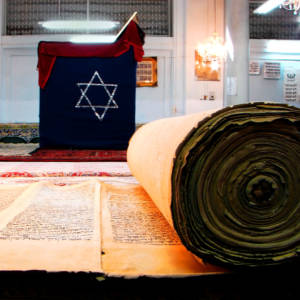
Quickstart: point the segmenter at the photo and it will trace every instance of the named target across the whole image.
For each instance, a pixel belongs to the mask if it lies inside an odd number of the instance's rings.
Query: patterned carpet
[[[91,176],[122,177],[131,176],[130,171],[126,162],[5,162],[1,161],[0,164],[0,178],[17,177],[29,178],[36,177],[76,177]]]
[[[126,161],[126,150],[108,150],[86,149],[40,149],[39,144],[31,143],[21,143],[17,144],[11,143],[0,143],[0,161]]]
[[[23,143],[17,143],[19,144],[13,143],[0,143],[0,157],[3,156],[5,157],[10,156],[30,156],[30,153],[38,148],[38,144],[32,143],[27,143],[29,144]]]

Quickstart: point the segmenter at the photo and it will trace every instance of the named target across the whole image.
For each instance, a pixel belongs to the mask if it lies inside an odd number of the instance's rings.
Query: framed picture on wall
[[[281,67],[280,63],[276,62],[265,62],[264,65],[264,78],[267,79],[280,79],[281,75]]]
[[[137,87],[153,87],[158,85],[157,74],[157,57],[143,57],[142,61],[138,63],[136,77],[137,77],[137,81],[136,83]]]
[[[284,70],[284,87],[283,85],[284,93],[284,100],[288,102],[293,102],[297,100],[298,93],[299,75],[299,71],[295,69],[291,68],[288,68]]]
[[[260,63],[257,61],[250,61],[249,64],[249,75],[260,75]]]
[[[203,81],[220,81],[221,75],[221,66],[220,62],[218,58],[211,60],[206,60],[199,54],[197,50],[195,52],[195,76],[196,80]]]

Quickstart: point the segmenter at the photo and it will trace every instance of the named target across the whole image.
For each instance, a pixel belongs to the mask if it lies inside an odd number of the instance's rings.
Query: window
[[[294,15],[292,11],[288,11],[284,9],[275,9],[266,15],[262,15],[254,14],[253,12],[258,6],[263,3],[260,1],[253,1],[249,3],[249,21],[250,39],[271,39],[296,40],[300,39],[300,25],[298,20],[299,16],[298,15]]]
[[[124,24],[134,11],[138,11],[138,17],[141,27],[147,35],[162,36],[172,36],[172,0],[157,0],[153,1],[147,0],[42,0],[6,0],[6,18],[5,35],[29,35],[42,34],[75,33],[70,31],[50,31],[42,27],[37,22],[53,20],[106,20],[119,21],[121,26]],[[85,31],[80,33],[87,33]]]

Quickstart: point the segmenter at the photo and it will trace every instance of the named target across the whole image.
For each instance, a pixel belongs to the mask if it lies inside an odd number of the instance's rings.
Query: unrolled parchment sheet
[[[212,274],[224,272],[221,268],[206,264],[202,261],[197,261],[194,257],[182,244],[175,231],[170,225],[143,188],[139,185],[116,186],[106,185],[101,189],[102,207],[101,205],[102,217],[102,266],[105,273],[115,276],[127,276],[131,277],[144,276],[182,276]]]
[[[85,271],[102,272],[101,266],[100,223],[100,184],[96,180],[68,186],[57,186],[48,182],[39,182],[20,186],[6,185],[0,186],[0,214],[1,218],[0,235],[0,262],[1,270],[36,270],[59,271]]]

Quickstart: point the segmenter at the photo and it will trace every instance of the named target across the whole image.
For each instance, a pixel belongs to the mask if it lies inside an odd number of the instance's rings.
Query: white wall
[[[214,29],[214,19],[213,0],[174,0],[174,37],[146,37],[146,42],[144,46],[146,56],[158,56],[158,87],[151,88],[147,87],[137,88],[136,107],[136,122],[141,123],[164,117],[180,115],[214,108],[221,108],[223,104],[223,70],[221,81],[217,82],[196,81],[194,75],[194,52],[197,44],[212,34]],[[67,40],[70,36],[43,35],[45,36],[1,36],[0,43],[0,123],[17,122],[39,122],[39,99],[38,75],[36,70],[37,60],[37,45],[40,40]],[[217,32],[222,35],[224,29],[224,16],[223,0],[217,0]],[[201,96],[212,91],[216,94],[216,101],[200,101]],[[3,0],[1,0],[0,15],[3,15]]]
[[[158,87],[143,87],[137,88],[136,103],[136,122],[141,123],[165,117],[180,115],[185,114],[185,71],[184,67],[185,63],[185,26],[186,4],[189,1],[179,0],[175,0],[173,10],[173,37],[146,37],[146,41],[144,46],[145,56],[158,56]]]
[[[264,101],[268,101],[282,103],[286,103],[295,106],[300,107],[300,101],[290,102],[285,101],[284,96],[284,71],[288,69],[294,69],[300,76],[300,41],[276,40],[274,49],[274,41],[270,40],[250,40],[250,60],[252,60],[260,63],[261,71],[260,75],[249,75],[249,98],[251,102]],[[263,64],[266,62],[276,62],[280,63],[281,69],[281,74],[280,79],[264,79],[263,72]],[[300,98],[300,90],[298,86],[298,100]],[[298,84],[300,83],[300,78],[297,78]]]
[[[195,51],[197,44],[205,42],[207,38],[213,34],[215,28],[214,1],[210,0],[187,0],[186,27],[186,113],[191,113],[213,109],[223,108],[223,85],[224,77],[223,66],[222,64],[221,77],[221,81],[199,81],[195,79],[194,71],[195,63],[194,59],[195,57]],[[220,36],[224,37],[224,0],[216,0],[217,13],[216,16],[216,31]],[[214,92],[217,99],[213,101],[205,100],[199,100],[205,95],[209,95],[211,91]]]
[[[249,58],[249,5],[248,0],[226,0],[225,5],[225,24],[226,40],[228,52],[225,68],[225,77],[224,102],[225,106],[241,104],[249,102],[249,82],[248,78]]]

